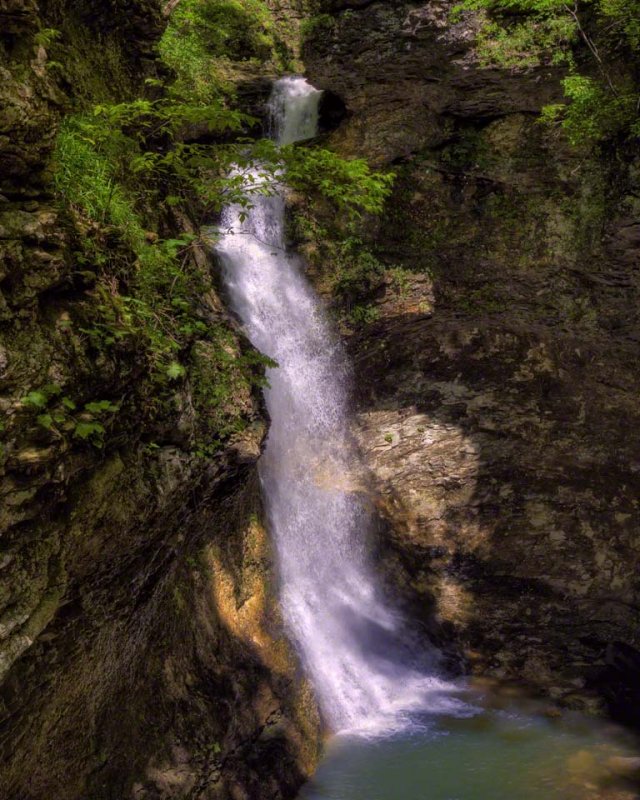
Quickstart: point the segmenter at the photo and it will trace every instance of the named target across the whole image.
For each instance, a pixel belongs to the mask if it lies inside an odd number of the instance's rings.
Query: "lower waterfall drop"
[[[436,676],[436,654],[425,654],[406,637],[402,617],[381,598],[365,549],[370,519],[357,484],[362,469],[349,432],[348,367],[342,347],[326,319],[324,307],[301,272],[299,260],[286,252],[284,237],[285,204],[282,195],[257,198],[250,212],[233,205],[224,210],[217,251],[223,264],[225,281],[233,306],[254,346],[279,364],[268,371],[266,398],[271,427],[260,470],[270,529],[277,551],[281,584],[281,601],[285,620],[316,691],[325,718],[333,731],[376,731],[401,728],[413,712],[453,711],[457,704],[450,694],[451,687]],[[317,131],[320,93],[299,76],[276,81],[269,104],[271,135],[280,145],[313,137]]]

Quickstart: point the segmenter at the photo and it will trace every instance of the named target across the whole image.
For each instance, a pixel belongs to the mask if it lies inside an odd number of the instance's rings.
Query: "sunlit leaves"
[[[455,8],[455,14],[470,10],[485,13],[478,36],[478,54],[483,64],[505,68],[527,69],[542,64],[567,64],[570,73],[562,82],[567,103],[549,105],[543,110],[542,120],[563,130],[573,145],[596,143],[609,139],[636,137],[640,132],[640,92],[618,69],[611,70],[606,63],[613,53],[640,51],[640,0],[579,0],[569,3],[564,0],[463,0]],[[579,74],[574,57],[574,50],[580,41],[591,59],[591,75]]]
[[[282,150],[287,182],[297,188],[316,191],[334,204],[340,210],[357,217],[362,213],[380,213],[389,194],[394,177],[392,173],[373,172],[364,159],[345,159],[326,149],[288,146]]]
[[[172,361],[166,369],[166,373],[167,377],[171,380],[176,380],[182,377],[186,374],[185,368],[178,362]]]
[[[621,132],[627,131],[632,135],[639,135],[638,98],[632,89],[619,91],[614,94],[599,82],[589,77],[578,75],[569,75],[563,82],[564,93],[570,102],[566,104],[556,104],[545,107],[542,114],[542,122],[561,125],[571,144],[576,145],[601,141],[615,136]]]
[[[177,76],[170,90],[173,96],[207,104],[231,89],[225,79],[224,65],[232,61],[244,61],[252,59],[264,62],[275,58],[278,62],[283,46],[276,33],[276,24],[271,10],[264,0],[181,0],[172,11],[167,28],[160,42],[160,51],[163,59]]]

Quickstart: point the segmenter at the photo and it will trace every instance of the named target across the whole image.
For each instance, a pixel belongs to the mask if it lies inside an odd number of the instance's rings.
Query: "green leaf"
[[[99,415],[106,412],[111,413],[115,413],[119,410],[119,406],[107,400],[100,401],[95,401],[85,404],[84,410],[95,415]]]
[[[59,30],[51,28],[44,28],[37,32],[34,38],[35,44],[46,48],[61,37],[61,33]]]
[[[173,361],[168,365],[166,372],[167,377],[171,380],[176,380],[182,377],[186,374],[186,370],[179,362]]]
[[[36,408],[42,408],[46,407],[48,400],[48,396],[43,391],[35,390],[28,393],[28,395],[22,399],[22,404]]]
[[[174,257],[182,250],[189,246],[197,237],[193,234],[185,234],[184,236],[174,239],[163,240],[162,245],[169,256]]]
[[[95,437],[100,438],[105,432],[105,428],[100,423],[94,422],[80,422],[76,424],[73,436],[85,440]]]

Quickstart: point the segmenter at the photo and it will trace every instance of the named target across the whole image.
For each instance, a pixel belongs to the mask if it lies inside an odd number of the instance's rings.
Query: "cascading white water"
[[[450,687],[435,676],[423,653],[418,657],[404,634],[402,620],[379,595],[365,550],[370,518],[357,485],[360,466],[349,434],[348,371],[343,351],[328,323],[321,303],[303,276],[297,259],[285,251],[283,197],[259,197],[245,219],[242,208],[230,205],[224,212],[218,249],[232,303],[254,345],[280,365],[269,371],[266,399],[272,425],[260,469],[270,528],[276,544],[280,572],[282,608],[288,625],[315,688],[324,713],[333,731],[392,728],[412,710],[449,710],[453,703],[445,694]],[[280,145],[316,135],[320,94],[302,78],[289,77],[276,82],[270,103],[272,135]]]

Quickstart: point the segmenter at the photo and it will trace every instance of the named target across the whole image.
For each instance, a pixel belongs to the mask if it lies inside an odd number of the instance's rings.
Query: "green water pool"
[[[315,777],[302,791],[299,800],[636,800],[640,797],[632,778],[639,768],[640,745],[632,735],[611,724],[570,713],[559,716],[532,702],[517,701],[493,703],[485,697],[480,697],[476,712],[466,717],[447,716],[423,717],[392,734],[376,736],[340,735],[332,739]]]

